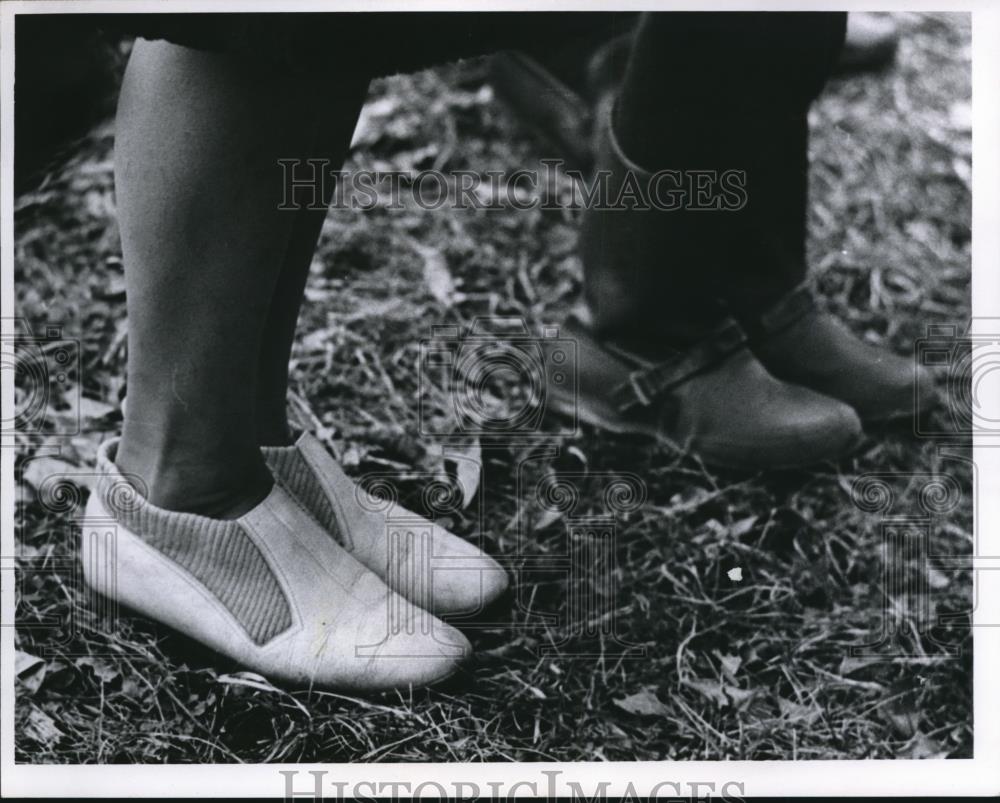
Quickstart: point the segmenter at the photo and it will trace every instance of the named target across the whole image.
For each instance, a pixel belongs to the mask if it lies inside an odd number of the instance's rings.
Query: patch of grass
[[[972,644],[967,629],[929,626],[930,615],[970,609],[970,574],[935,570],[882,536],[889,516],[923,516],[929,553],[958,556],[972,553],[972,471],[967,443],[945,451],[903,428],[872,430],[862,450],[838,465],[752,476],[715,472],[662,447],[585,430],[568,441],[524,447],[483,444],[482,494],[467,507],[438,515],[452,530],[484,541],[519,576],[512,608],[470,631],[478,654],[463,675],[444,688],[363,700],[318,691],[290,693],[247,685],[216,657],[156,624],[124,615],[110,628],[72,581],[75,550],[73,514],[86,495],[45,506],[29,477],[42,448],[25,438],[19,451],[18,546],[23,568],[19,615],[18,761],[36,762],[442,761],[966,757],[972,755]],[[580,265],[574,252],[576,211],[425,211],[409,204],[404,210],[331,211],[315,258],[292,371],[296,408],[354,476],[391,471],[408,506],[424,510],[420,490],[442,470],[442,453],[420,434],[418,348],[435,323],[470,324],[478,315],[520,315],[533,324],[559,320],[580,289]],[[961,15],[905,15],[898,65],[887,73],[833,81],[812,113],[811,256],[832,309],[865,338],[906,353],[930,323],[962,323],[970,315],[969,20]],[[81,340],[84,433],[63,443],[58,459],[85,472],[98,443],[117,428],[126,328],[113,195],[110,126],[97,129],[39,188],[19,197],[15,220],[18,312],[37,332],[54,323]],[[353,166],[490,170],[520,167],[545,155],[495,103],[475,62],[377,82]],[[604,488],[622,471],[638,475],[646,485],[645,501],[617,519],[613,548],[600,560],[612,582],[601,587],[592,573],[572,580],[548,558],[575,554],[571,523],[606,514]],[[530,489],[551,473],[580,475],[578,505],[562,518],[543,516]],[[871,473],[887,474],[894,504],[871,512],[852,502],[852,483]],[[926,474],[952,478],[959,494],[935,516],[920,505]],[[567,619],[578,599],[590,600],[594,626],[585,633]],[[909,597],[896,594],[882,576],[887,562],[913,581]],[[427,259],[451,275],[449,296],[429,290]],[[851,654],[866,643],[881,659]],[[44,626],[73,617],[74,628]],[[886,622],[897,630],[878,646]]]

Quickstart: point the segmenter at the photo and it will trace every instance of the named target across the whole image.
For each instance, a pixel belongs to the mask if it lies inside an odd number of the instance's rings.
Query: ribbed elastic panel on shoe
[[[221,520],[158,508],[147,501],[113,463],[114,452],[110,449],[99,454],[98,461],[101,477],[97,489],[106,508],[118,522],[192,575],[214,595],[239,622],[256,645],[263,644],[292,625],[292,616],[288,602],[260,551],[237,520]]]
[[[294,445],[289,447],[269,447],[262,450],[267,464],[276,478],[313,516],[334,538],[341,545],[347,547],[335,510],[322,486],[315,476],[313,470],[304,456]]]

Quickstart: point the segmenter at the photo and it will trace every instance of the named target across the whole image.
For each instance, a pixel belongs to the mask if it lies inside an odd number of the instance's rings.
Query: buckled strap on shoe
[[[812,288],[811,283],[805,282],[787,294],[760,315],[756,323],[761,333],[767,335],[774,334],[786,328],[816,308],[816,303]]]
[[[743,346],[748,338],[736,320],[728,319],[707,338],[669,360],[630,373],[628,379],[613,391],[613,401],[618,410],[624,413],[636,407],[647,407],[655,402],[664,394],[693,376],[720,361]]]

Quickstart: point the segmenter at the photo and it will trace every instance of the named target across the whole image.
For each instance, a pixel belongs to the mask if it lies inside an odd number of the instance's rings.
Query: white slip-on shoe
[[[419,606],[438,614],[475,614],[496,600],[508,587],[508,575],[501,566],[477,547],[435,523],[394,503],[378,504],[345,473],[314,436],[305,432],[292,447],[262,447],[262,453],[274,476],[353,557],[377,574],[394,590]]]
[[[115,465],[116,439],[103,443],[98,454],[99,479],[89,499],[81,529],[81,556],[85,581],[97,591],[208,646],[245,667],[275,681],[355,692],[371,692],[432,683],[451,675],[472,649],[463,634],[392,591],[370,570],[345,551],[277,481],[265,500],[240,518],[224,520],[164,510],[149,503],[137,489],[143,485],[121,474]]]

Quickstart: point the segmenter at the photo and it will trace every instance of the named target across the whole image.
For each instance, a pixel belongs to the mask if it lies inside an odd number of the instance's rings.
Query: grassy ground
[[[465,675],[448,687],[369,700],[270,688],[151,622],[124,616],[112,626],[97,616],[74,581],[73,517],[87,492],[53,494],[43,478],[59,471],[85,473],[99,441],[116,431],[127,327],[114,208],[110,124],[95,130],[38,188],[19,197],[16,219],[18,313],[39,333],[52,323],[82,342],[82,433],[53,450],[23,437],[19,451],[18,546],[23,567],[18,632],[18,760],[33,762],[145,762],[882,758],[972,755],[971,640],[963,628],[933,627],[927,612],[966,611],[971,597],[968,573],[931,570],[906,550],[882,547],[885,516],[922,516],[931,552],[958,556],[972,551],[971,469],[962,445],[947,453],[903,427],[872,432],[854,458],[806,471],[750,476],[707,471],[693,459],[644,443],[584,430],[566,443],[484,449],[478,498],[439,517],[462,535],[485,534],[490,550],[521,570],[512,608],[471,632],[478,654]],[[574,212],[426,211],[409,207],[403,211],[331,212],[314,264],[293,371],[295,408],[355,476],[391,472],[406,503],[421,509],[420,489],[448,468],[440,447],[419,435],[417,345],[435,323],[466,323],[483,314],[521,315],[533,324],[556,319],[580,288]],[[834,81],[812,113],[813,194],[810,252],[831,305],[861,336],[906,353],[930,323],[961,322],[969,315],[969,24],[965,16],[901,16],[904,33],[897,67],[888,73]],[[351,163],[358,167],[513,169],[545,154],[492,99],[478,63],[378,82]],[[570,579],[539,559],[564,553],[573,519],[606,514],[603,491],[611,477],[626,470],[643,478],[647,495],[637,508],[618,517],[613,552],[605,560],[611,588],[596,588],[594,575]],[[581,499],[567,515],[546,513],[526,489],[545,476],[575,474]],[[593,624],[613,622],[613,634],[569,620],[570,591],[591,593]],[[851,494],[856,479],[882,473],[894,500],[880,509],[877,494]],[[857,654],[857,647],[878,642],[885,623],[896,626],[878,658]],[[907,595],[882,580],[886,564],[912,581]],[[929,474],[951,487],[944,499],[924,490]],[[50,420],[58,428],[73,417],[54,409]]]

